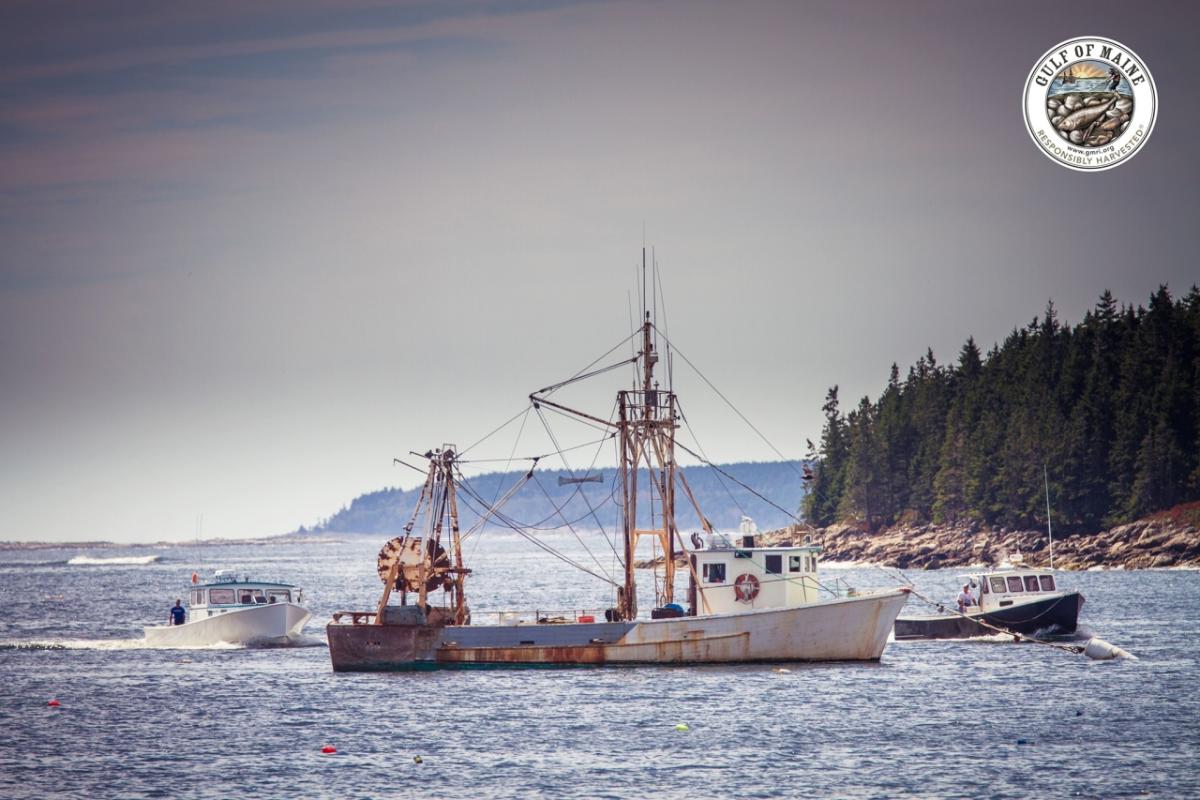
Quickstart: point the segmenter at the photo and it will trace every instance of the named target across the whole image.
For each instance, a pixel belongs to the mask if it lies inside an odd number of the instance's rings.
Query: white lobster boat
[[[192,584],[189,589],[188,620],[180,625],[146,626],[144,630],[147,645],[154,647],[201,647],[223,644],[282,645],[297,640],[311,613],[300,605],[302,590],[291,584],[257,581],[244,577],[240,579],[231,571],[221,570],[216,573],[212,582]]]

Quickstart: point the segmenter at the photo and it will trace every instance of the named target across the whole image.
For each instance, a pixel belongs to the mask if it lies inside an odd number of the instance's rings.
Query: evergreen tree
[[[1048,476],[1057,518],[1066,529],[1093,530],[1200,497],[1200,291],[1195,287],[1177,302],[1163,285],[1151,296],[1147,307],[1121,306],[1107,290],[1078,326],[1061,323],[1054,303],[983,356],[973,338],[967,339],[954,366],[939,366],[931,350],[915,362],[902,383],[894,363],[885,389],[874,404],[867,398],[845,419],[840,415],[836,386],[826,395],[824,427],[813,488],[806,505],[810,520],[819,524],[852,517],[873,526],[893,523],[976,519],[992,525],[1038,527],[1045,525],[1044,469]]]
[[[820,458],[814,470],[814,478],[811,492],[806,497],[806,518],[814,525],[828,525],[836,521],[844,483],[848,450],[844,420],[839,410],[838,385],[829,389],[822,409],[825,419],[821,440]]]

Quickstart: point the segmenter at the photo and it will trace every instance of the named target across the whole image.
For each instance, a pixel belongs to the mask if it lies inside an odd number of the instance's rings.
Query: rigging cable
[[[799,525],[813,527],[791,512],[785,509],[746,484],[681,443],[676,441],[676,446],[695,457],[705,464],[711,467],[777,510],[782,512]]]
[[[679,410],[680,417],[691,436],[701,454],[707,459],[706,453],[692,427],[689,420],[682,410],[682,405],[676,397],[676,405]],[[733,493],[729,489],[718,470],[716,474],[718,483],[726,493],[737,508],[742,516],[748,516],[745,509]]]
[[[575,477],[575,473],[564,455],[561,446],[541,411],[540,407],[536,407],[538,415],[552,442],[558,450],[558,454],[564,465],[572,477]],[[586,495],[581,493],[580,496],[584,501],[596,522],[600,527],[602,533],[607,539],[607,531]],[[615,402],[614,409],[609,417],[610,421],[616,413]],[[593,464],[599,453],[599,448],[596,456],[593,460]]]
[[[565,525],[600,570],[605,572],[605,568],[573,526],[560,512],[562,518]],[[548,501],[553,505],[553,501],[539,479],[535,476],[534,481]],[[578,492],[582,497],[582,485],[576,488]],[[607,541],[607,536],[605,536],[605,541]],[[610,581],[612,577],[609,573]]]
[[[529,408],[525,407],[506,421],[478,440],[466,448],[458,451],[457,456],[461,456],[488,439],[513,422],[527,412]]]
[[[581,571],[609,584],[615,586],[619,585],[609,578],[595,572],[542,541],[537,537],[530,534],[503,513],[493,509],[492,515],[518,534],[539,548]],[[471,503],[472,498],[486,508],[486,503],[460,474],[460,480],[459,485],[463,488],[465,503],[479,514]]]
[[[803,478],[803,474],[796,466],[794,460],[789,459],[743,414],[687,357],[678,347],[674,345],[664,333],[663,338],[667,341],[668,347],[672,348],[721,399],[762,439],[774,453],[791,466],[794,471]],[[789,516],[795,516],[789,512]]]

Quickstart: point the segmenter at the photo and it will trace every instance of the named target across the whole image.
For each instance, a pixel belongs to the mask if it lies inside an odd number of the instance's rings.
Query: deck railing
[[[470,624],[505,625],[590,623],[605,620],[605,609],[578,609],[556,610],[535,609],[520,611],[501,610],[491,611],[471,611]],[[348,622],[355,625],[374,624],[378,613],[374,611],[337,611],[332,616],[332,622],[338,623]]]

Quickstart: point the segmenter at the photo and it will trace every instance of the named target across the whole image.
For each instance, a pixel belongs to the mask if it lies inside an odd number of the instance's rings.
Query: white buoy
[[[1084,654],[1088,657],[1095,660],[1110,660],[1119,658],[1137,660],[1136,656],[1123,649],[1096,637],[1092,637],[1088,642],[1085,649]]]

